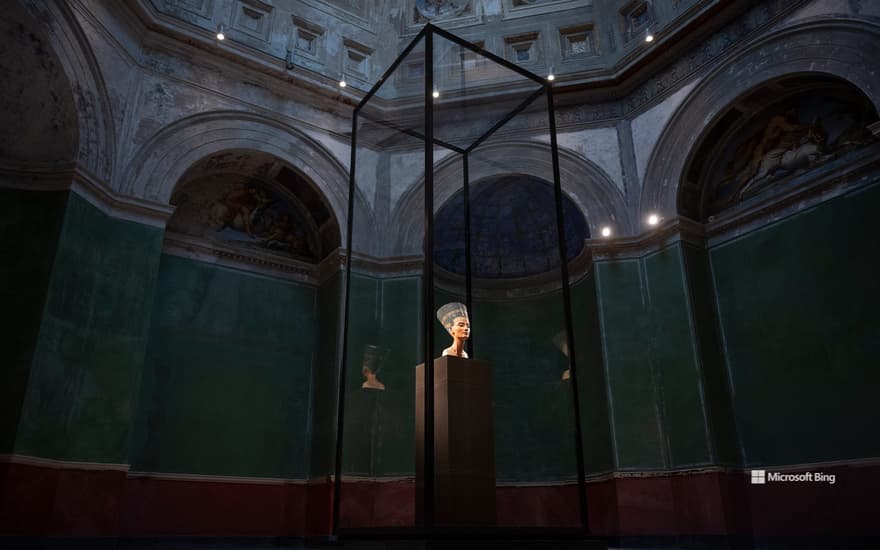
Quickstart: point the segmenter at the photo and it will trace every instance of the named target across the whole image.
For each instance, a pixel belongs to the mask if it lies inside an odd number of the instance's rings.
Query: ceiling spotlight
[[[547,78],[548,81],[554,81],[555,79],[554,69],[553,66],[550,66]]]
[[[657,225],[660,221],[660,217],[656,214],[652,214],[648,217],[647,221],[649,225],[653,226]]]
[[[224,31],[225,29],[223,24],[221,23],[218,27],[217,31],[216,38],[221,41],[225,39],[225,35]]]
[[[338,84],[340,88],[345,88],[347,85],[347,83],[343,77],[339,82]]]
[[[434,90],[432,93],[432,97],[436,99],[437,98],[439,98],[440,94],[440,93],[438,90]]]
[[[649,43],[653,41],[654,39],[654,37],[650,30],[646,30],[645,41],[647,43]]]
[[[604,237],[608,237],[610,236],[612,232],[610,227],[608,226],[604,226],[601,230],[601,235]]]

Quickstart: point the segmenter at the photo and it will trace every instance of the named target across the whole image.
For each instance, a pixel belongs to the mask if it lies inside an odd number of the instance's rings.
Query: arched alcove
[[[13,148],[23,151],[31,169],[35,167],[34,161],[39,161],[41,170],[57,168],[57,160],[73,161],[106,183],[111,179],[115,154],[115,135],[109,97],[88,37],[68,2],[12,2],[4,7],[3,45],[11,49],[0,56],[13,67],[28,67],[24,80],[15,79],[16,69],[6,69],[0,80],[4,81],[4,102],[14,102],[2,110],[12,119],[11,128],[27,125],[19,131],[6,131],[5,136],[16,136]],[[23,110],[14,110],[14,104],[21,94],[25,94]],[[45,144],[29,146],[30,141],[43,137]],[[73,117],[65,112],[73,109]],[[58,86],[62,79],[67,85]],[[68,156],[71,146],[73,154]]]
[[[843,18],[831,20],[824,18],[804,21],[767,35],[739,50],[729,59],[720,64],[699,83],[667,123],[649,160],[639,201],[639,217],[644,218],[649,212],[658,212],[665,217],[676,213],[680,186],[686,185],[686,168],[699,143],[704,143],[712,121],[718,122],[741,97],[765,84],[798,75],[836,78],[847,82],[864,94],[877,109],[880,104],[880,73],[861,70],[875,63],[872,57],[879,31],[875,25]]]
[[[327,200],[316,186],[296,168],[268,153],[243,149],[232,149],[213,154],[198,161],[186,171],[172,193],[171,204],[177,208],[168,223],[168,231],[232,247],[242,251],[269,252],[312,264],[318,263],[341,245],[339,224]]]
[[[758,196],[764,196],[808,182],[811,171],[849,162],[860,149],[876,141],[868,126],[878,121],[877,113],[869,99],[850,83],[835,77],[805,74],[787,76],[758,86],[739,97],[708,126],[703,141],[696,146],[687,163],[678,199],[678,214],[703,222],[710,221],[723,212],[734,209]]]
[[[218,111],[194,115],[175,122],[162,129],[134,155],[120,184],[124,192],[153,201],[169,203],[177,184],[188,170],[201,160],[227,150],[250,150],[271,155],[293,167],[320,191],[338,223],[342,235],[346,233],[348,201],[348,170],[322,145],[302,132],[282,122],[260,115],[238,111]],[[372,211],[368,200],[359,193],[353,198],[357,213],[355,231],[367,236],[375,234]]]
[[[0,113],[0,123],[4,129],[0,136],[0,161],[5,169],[26,166],[31,169],[37,166],[50,169],[73,162],[77,158],[78,134],[76,106],[71,84],[65,72],[64,64],[55,52],[49,34],[27,11],[15,1],[4,7],[4,15],[0,22]]]
[[[152,475],[173,472],[304,480],[320,465],[322,454],[312,458],[312,436],[318,424],[322,437],[330,420],[324,409],[333,405],[328,391],[332,384],[341,277],[334,255],[340,246],[340,228],[332,200],[309,175],[316,167],[293,164],[289,158],[231,140],[233,147],[210,152],[185,167],[174,184],[158,186],[176,210],[168,222],[158,274],[143,379],[134,430],[132,468]]]
[[[556,222],[556,205],[552,184],[537,177],[518,174],[510,174],[488,178],[472,183],[470,192],[472,273],[475,279],[500,279],[524,277],[541,274],[558,268],[560,264]],[[437,266],[451,273],[465,275],[465,230],[460,221],[464,206],[464,195],[460,190],[440,207],[435,217],[435,261]],[[571,199],[567,197],[562,198],[568,261],[572,261],[582,251],[589,232],[585,218]]]
[[[623,194],[602,169],[590,161],[570,151],[559,149],[560,176],[563,193],[577,208],[588,224],[589,234],[598,234],[602,225],[611,225],[621,232],[628,231],[632,224],[631,217],[626,208]],[[548,144],[530,141],[505,141],[481,145],[480,154],[490,158],[504,159],[503,172],[510,174],[519,174],[546,180],[553,174]],[[421,250],[420,230],[424,205],[424,182],[420,180],[405,192],[394,208],[394,226],[402,228],[395,241],[388,244],[399,254],[413,254]],[[450,157],[438,163],[434,177],[434,199],[435,211],[460,190],[463,176],[462,165],[456,158]],[[498,167],[477,163],[470,166],[469,177],[472,182],[498,175]]]

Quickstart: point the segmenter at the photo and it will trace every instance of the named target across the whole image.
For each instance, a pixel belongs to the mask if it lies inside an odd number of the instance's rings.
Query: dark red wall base
[[[94,537],[111,536],[117,534],[126,482],[127,473],[119,470],[78,469],[7,463],[1,463],[0,471],[0,533],[11,535],[37,535]]]
[[[0,534],[21,536],[128,537],[181,536],[240,537],[290,537],[329,535],[332,526],[333,486],[329,479],[306,483],[176,479],[132,476],[121,470],[84,469],[65,465],[47,466],[0,462]],[[872,536],[880,534],[874,515],[876,495],[880,494],[880,465],[845,465],[815,469],[837,477],[834,485],[819,482],[751,484],[748,472],[709,472],[619,477],[587,483],[591,533],[602,536],[694,536],[717,535],[767,536]],[[501,527],[577,528],[580,524],[577,487],[573,484],[499,486],[496,495],[497,525]],[[349,528],[414,526],[415,489],[413,480],[377,481],[360,480],[343,483],[340,526]]]
[[[248,536],[291,536],[304,534],[307,493],[305,484],[258,483],[176,480],[148,478],[130,478],[125,497],[125,512],[120,532],[125,536],[186,536],[211,535],[235,537]]]

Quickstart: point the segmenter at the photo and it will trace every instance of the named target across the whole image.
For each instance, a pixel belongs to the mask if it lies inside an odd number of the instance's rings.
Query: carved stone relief
[[[458,17],[462,14],[469,4],[469,0],[415,0],[415,7],[417,12],[420,17],[433,22]]]

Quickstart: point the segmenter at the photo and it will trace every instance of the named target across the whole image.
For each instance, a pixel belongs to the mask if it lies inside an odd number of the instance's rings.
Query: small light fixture
[[[432,93],[432,97],[436,99],[437,98],[439,98],[440,94],[440,92],[439,91],[435,89]]]
[[[225,28],[223,24],[222,23],[218,25],[218,27],[216,37],[217,39],[221,41],[225,39]]]
[[[650,214],[648,218],[647,219],[647,223],[652,226],[656,226],[661,220],[661,218],[656,214]]]
[[[341,75],[338,84],[340,88],[344,88],[348,85],[347,84],[344,73],[342,74]]]
[[[554,69],[553,66],[550,66],[547,78],[548,81],[554,81],[555,79]]]
[[[604,237],[610,237],[612,232],[610,227],[608,226],[604,226],[601,230],[601,235]]]
[[[646,43],[650,43],[653,42],[654,38],[653,34],[651,33],[649,29],[646,29],[646,33],[644,39]]]

